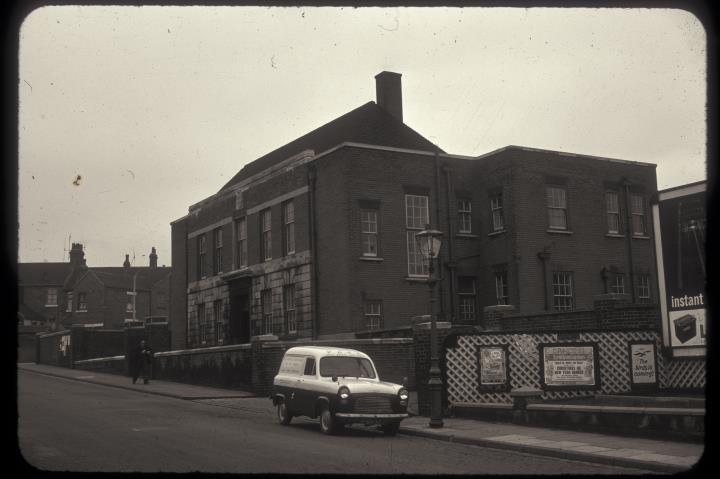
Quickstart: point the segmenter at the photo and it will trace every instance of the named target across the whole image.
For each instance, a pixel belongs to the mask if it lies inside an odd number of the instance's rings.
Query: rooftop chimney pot
[[[402,100],[401,74],[387,71],[383,71],[375,76],[376,82],[376,92],[377,104],[389,113],[402,122],[403,121]]]
[[[69,254],[70,258],[70,262],[71,266],[76,267],[84,266],[86,263],[84,256],[83,245],[79,243],[73,243]]]
[[[150,252],[149,259],[150,263],[149,264],[151,268],[156,268],[157,266],[157,259],[158,257],[156,253],[156,248],[152,246],[151,250],[151,254]]]

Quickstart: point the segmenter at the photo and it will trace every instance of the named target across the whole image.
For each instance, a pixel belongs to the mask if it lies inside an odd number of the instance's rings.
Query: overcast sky
[[[658,164],[658,187],[662,189],[705,179],[706,36],[701,23],[687,11],[660,9],[372,8],[329,8],[62,6],[37,9],[27,17],[20,31],[19,70],[19,262],[65,261],[68,241],[84,243],[89,266],[121,266],[126,252],[138,267],[147,265],[151,246],[157,247],[160,264],[170,265],[170,222],[186,215],[189,206],[217,192],[246,163],[375,98],[375,75],[384,69],[402,74],[404,122],[451,154],[477,156],[511,144]]]

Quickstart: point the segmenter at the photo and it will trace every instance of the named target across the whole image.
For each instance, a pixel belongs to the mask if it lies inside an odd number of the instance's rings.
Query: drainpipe
[[[435,211],[436,225],[440,227],[440,182],[439,180],[440,172],[439,153],[436,148],[434,156],[434,164],[435,168],[434,172],[435,192]],[[444,321],[448,319],[445,318],[444,295],[444,281],[440,281],[439,285],[440,311]],[[438,262],[439,270],[438,272],[442,278],[443,269],[442,254],[438,254]],[[450,236],[450,232],[448,232],[448,236]]]
[[[316,340],[318,332],[317,324],[318,320],[318,309],[319,305],[318,300],[318,267],[317,244],[316,221],[315,206],[316,200],[315,196],[316,178],[316,173],[313,167],[309,165],[307,175],[309,195],[308,207],[309,219],[309,230],[311,257],[311,288],[312,292],[311,297],[311,338]]]
[[[442,170],[445,175],[446,185],[446,214],[448,237],[448,261],[447,265],[449,270],[449,308],[451,312],[451,318],[455,318],[456,313],[455,294],[457,288],[456,283],[456,264],[454,256],[454,236],[451,221],[451,186],[450,169],[447,165],[443,165]]]
[[[134,273],[133,276],[133,312],[132,319],[134,324],[136,320],[136,298],[137,294],[136,289],[136,279],[137,273]]]
[[[189,324],[188,303],[189,305],[188,296],[188,273],[189,269],[188,267],[189,261],[187,260],[188,256],[188,246],[187,225],[186,220],[183,223],[182,233],[184,238],[184,255],[186,259],[184,262],[184,288],[183,295],[185,306],[184,305],[185,327],[185,336],[183,348],[187,348],[189,339]]]
[[[634,267],[632,243],[631,205],[629,188],[631,184],[627,178],[622,178],[621,183],[625,190],[626,208],[626,230],[629,268],[629,278],[632,303],[636,302],[634,274]]]

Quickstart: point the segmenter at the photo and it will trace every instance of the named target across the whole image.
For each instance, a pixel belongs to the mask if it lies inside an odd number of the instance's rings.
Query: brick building
[[[48,330],[62,329],[74,324],[89,325],[106,328],[121,328],[135,320],[144,322],[147,318],[168,316],[169,288],[171,267],[157,267],[157,252],[152,247],[148,267],[131,267],[128,254],[122,267],[87,267],[82,244],[72,244],[69,263],[19,263],[19,304],[18,321],[22,324],[36,324]]]
[[[512,305],[518,313],[592,308],[593,296],[604,293],[627,294],[635,302],[656,302],[654,263],[649,200],[656,191],[655,165],[514,146],[509,146],[478,157],[447,154],[403,123],[400,74],[384,72],[376,76],[377,103],[371,102],[250,163],[214,195],[190,207],[188,214],[172,223],[171,324],[174,348],[248,341],[252,335],[273,334],[283,339],[353,337],[356,332],[408,327],[416,316],[428,314],[427,268],[419,253],[413,236],[428,224],[445,233],[440,262],[439,306],[445,319],[456,323],[481,324],[483,307],[501,304]]]

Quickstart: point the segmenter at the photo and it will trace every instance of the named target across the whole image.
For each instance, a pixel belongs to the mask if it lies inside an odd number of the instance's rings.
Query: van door
[[[314,357],[306,357],[306,359],[302,374],[299,379],[298,389],[295,405],[301,409],[301,414],[312,417],[314,414],[314,407],[316,399],[318,395],[317,388],[317,371],[316,362]]]
[[[274,388],[276,392],[284,395],[287,406],[294,415],[299,413],[298,405],[294,402],[300,385],[300,379],[304,369],[305,357],[296,355],[286,355],[283,359],[277,376],[274,381]]]

